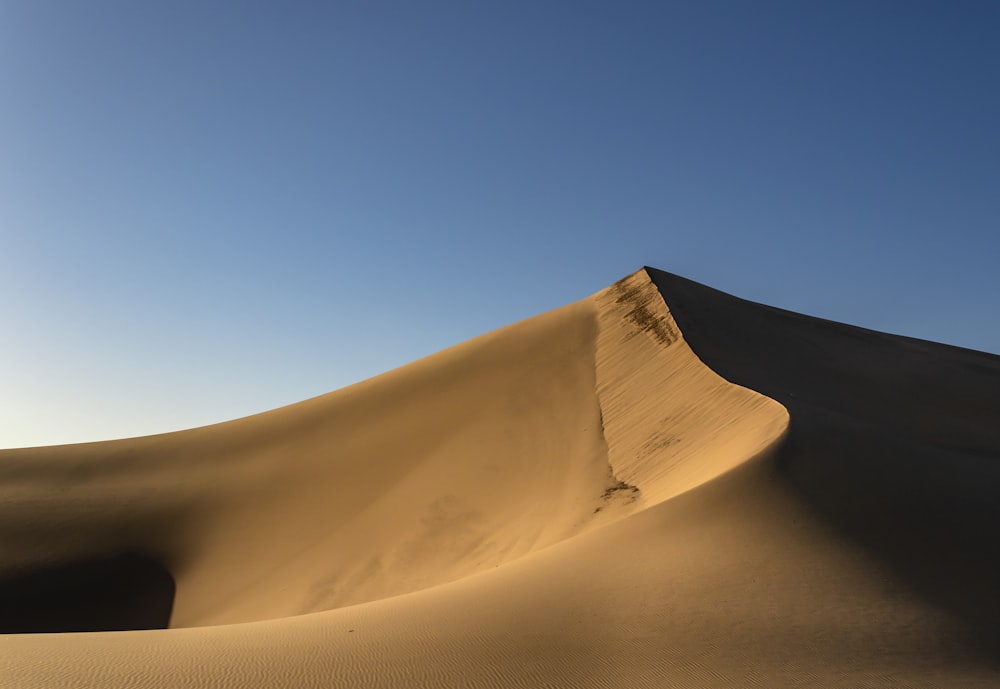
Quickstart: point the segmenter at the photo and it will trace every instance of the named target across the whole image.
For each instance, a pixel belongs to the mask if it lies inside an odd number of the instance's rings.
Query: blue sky
[[[587,296],[646,263],[754,300],[889,332],[1000,353],[1000,5],[995,2],[357,2],[261,3],[8,0],[0,12],[0,447],[62,443],[168,431],[239,417],[327,392],[509,323]]]

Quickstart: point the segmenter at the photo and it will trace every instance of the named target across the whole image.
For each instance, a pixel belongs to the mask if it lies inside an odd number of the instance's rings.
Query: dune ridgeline
[[[996,687],[1000,679],[1000,357],[833,323],[741,300],[661,271],[644,268],[589,298],[487,334],[362,383],[287,407],[213,426],[135,439],[0,451],[0,686],[22,689],[72,687],[150,688],[490,687]]]

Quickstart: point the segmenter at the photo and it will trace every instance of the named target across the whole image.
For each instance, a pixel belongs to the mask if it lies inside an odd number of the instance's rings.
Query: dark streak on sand
[[[653,305],[663,308],[663,302],[655,291],[647,288],[647,283],[629,284],[632,275],[613,284],[611,289],[616,298],[614,302],[630,307],[625,316],[640,330],[649,333],[664,346],[669,346],[679,339],[679,333],[668,320],[654,310]]]

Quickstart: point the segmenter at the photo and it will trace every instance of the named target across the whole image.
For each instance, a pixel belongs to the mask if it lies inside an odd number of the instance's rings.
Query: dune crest
[[[617,479],[640,490],[645,505],[653,505],[702,484],[761,453],[780,437],[788,423],[787,413],[780,404],[753,391],[729,383],[703,364],[689,347],[668,308],[645,270],[640,270],[596,295],[599,328],[596,357],[597,384],[610,463]]]

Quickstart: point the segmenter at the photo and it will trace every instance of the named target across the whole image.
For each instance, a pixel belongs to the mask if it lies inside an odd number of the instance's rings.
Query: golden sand
[[[160,580],[134,575],[133,607],[155,588],[166,597],[169,629],[0,635],[0,686],[27,688],[336,687],[1000,687],[997,665],[997,540],[1000,464],[1000,357],[833,324],[738,300],[661,272],[643,269],[592,297],[477,338],[376,378],[302,403],[215,426],[131,440],[0,451],[0,578],[42,596],[50,585],[78,596],[49,613],[53,623],[87,625],[89,584],[71,587],[72,563],[116,553],[139,553],[177,584],[171,611]]]

